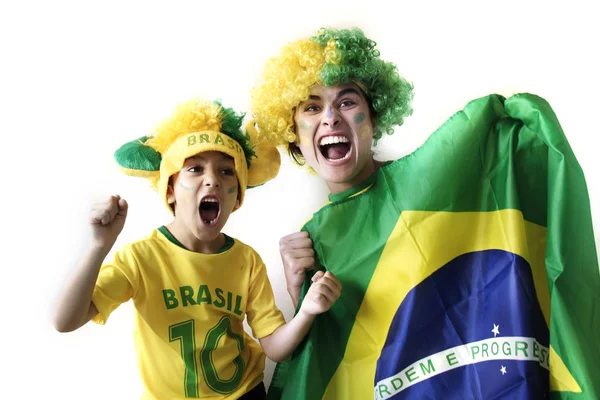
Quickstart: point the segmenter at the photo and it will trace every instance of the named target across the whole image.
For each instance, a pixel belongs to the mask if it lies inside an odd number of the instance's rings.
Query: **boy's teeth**
[[[346,143],[350,141],[344,136],[338,135],[340,136],[328,136],[321,138],[320,142],[319,143],[320,146],[333,144],[338,143]]]
[[[213,198],[205,198],[207,199],[203,199],[202,202],[218,202],[217,199]]]

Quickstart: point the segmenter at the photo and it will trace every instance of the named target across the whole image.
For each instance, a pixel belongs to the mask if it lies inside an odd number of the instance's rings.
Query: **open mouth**
[[[205,196],[201,201],[199,208],[200,218],[206,225],[211,226],[215,225],[219,215],[220,211],[220,206],[218,198],[215,196]]]
[[[329,136],[326,136],[320,139],[319,144],[319,149],[324,158],[331,162],[341,161],[349,157],[351,148],[351,144],[348,138],[344,136],[340,135],[333,135]]]

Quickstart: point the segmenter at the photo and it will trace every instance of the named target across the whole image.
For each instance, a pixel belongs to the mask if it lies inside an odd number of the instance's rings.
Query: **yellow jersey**
[[[235,239],[231,247],[219,254],[205,254],[192,252],[175,244],[155,229],[148,237],[124,246],[116,252],[113,261],[102,266],[94,291],[92,301],[100,313],[92,319],[95,323],[104,324],[113,310],[131,298],[135,307],[135,342],[139,368],[146,391],[142,399],[181,399],[185,398],[236,399],[262,382],[265,358],[262,348],[244,330],[243,322],[246,317],[254,337],[259,339],[269,335],[286,321],[276,305],[265,266],[260,257],[251,247]]]

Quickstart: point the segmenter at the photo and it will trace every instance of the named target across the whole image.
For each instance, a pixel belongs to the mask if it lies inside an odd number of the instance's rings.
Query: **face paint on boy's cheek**
[[[187,186],[183,183],[180,180],[178,183],[177,181],[177,186],[182,189],[188,191],[189,191],[193,190],[193,186]]]
[[[236,194],[238,189],[238,186],[236,185],[231,187],[227,190],[228,195]]]
[[[191,193],[190,193],[194,188],[191,186],[187,186],[183,183],[180,180],[178,183],[177,181],[177,186],[183,190],[184,192],[181,193],[180,197],[180,201],[186,203],[190,203],[191,201]]]

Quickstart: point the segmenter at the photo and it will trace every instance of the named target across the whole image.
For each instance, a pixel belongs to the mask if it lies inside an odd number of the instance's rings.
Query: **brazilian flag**
[[[268,396],[272,399],[522,399],[526,398],[599,399],[600,395],[600,278],[585,177],[548,102],[532,94],[520,94],[507,98],[495,94],[475,100],[453,116],[413,153],[382,167],[364,185],[330,197],[331,203],[320,209],[302,229],[310,233],[321,267],[334,273],[343,284],[342,295],[329,312],[317,317],[308,336],[289,361],[278,364]]]

